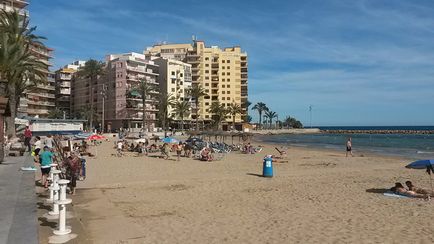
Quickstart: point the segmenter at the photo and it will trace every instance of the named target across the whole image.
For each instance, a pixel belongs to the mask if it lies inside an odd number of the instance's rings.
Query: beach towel
[[[24,171],[36,171],[36,168],[34,166],[30,166],[28,167],[21,167],[21,170]]]
[[[394,192],[389,191],[384,193],[383,194],[383,195],[388,197],[403,198],[411,198],[409,197],[405,196],[393,193]]]

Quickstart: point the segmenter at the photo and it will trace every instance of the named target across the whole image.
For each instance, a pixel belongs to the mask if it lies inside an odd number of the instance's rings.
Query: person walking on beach
[[[28,149],[28,150],[31,154],[31,146],[30,142],[32,138],[32,133],[30,129],[29,130],[29,126],[26,126],[24,133],[25,139],[24,144]]]
[[[44,148],[44,152],[40,155],[41,161],[40,159],[41,165],[42,178],[41,182],[44,186],[46,189],[48,186],[48,182],[47,178],[50,172],[50,170],[53,158],[53,155],[48,146],[45,146]]]
[[[346,157],[348,157],[348,153],[352,154],[350,155],[353,156],[354,156],[352,152],[352,141],[351,137],[349,137],[346,144]]]
[[[80,175],[81,165],[81,160],[75,153],[71,153],[71,155],[72,156],[68,157],[67,164],[67,172],[66,170],[67,179],[70,180],[69,186],[70,188],[70,194],[75,195],[76,183],[76,182]]]
[[[177,161],[180,161],[181,154],[183,149],[183,145],[182,142],[178,142],[180,143],[176,145]]]
[[[50,147],[48,148],[52,149],[54,145],[54,141],[51,135],[48,135],[46,139],[45,140],[45,146]]]

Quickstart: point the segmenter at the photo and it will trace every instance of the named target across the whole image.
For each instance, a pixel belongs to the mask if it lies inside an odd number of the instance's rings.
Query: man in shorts
[[[41,168],[42,176],[42,181],[41,183],[45,186],[43,187],[48,188],[48,183],[47,178],[50,172],[50,170],[53,158],[53,155],[51,151],[47,145],[46,147],[45,145],[44,150],[40,155]]]

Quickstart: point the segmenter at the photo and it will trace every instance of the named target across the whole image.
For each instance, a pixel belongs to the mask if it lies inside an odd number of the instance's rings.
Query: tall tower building
[[[245,121],[247,114],[248,84],[248,64],[247,53],[241,51],[241,48],[238,46],[221,49],[216,46],[207,47],[203,41],[193,40],[193,45],[187,44],[159,44],[147,49],[144,52],[147,57],[154,56],[174,58],[185,62],[191,64],[192,76],[192,83],[200,85],[203,87],[208,95],[199,100],[200,110],[198,114],[200,120],[211,121],[212,115],[210,112],[210,107],[213,102],[219,102],[225,106],[229,106],[231,103],[240,105],[243,110],[242,114],[235,117],[237,123]],[[226,122],[232,121],[232,117],[228,116]],[[194,120],[196,115],[192,115]]]

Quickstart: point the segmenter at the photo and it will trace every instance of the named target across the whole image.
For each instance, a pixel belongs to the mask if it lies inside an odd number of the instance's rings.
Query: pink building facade
[[[143,116],[146,116],[146,126],[145,131],[155,131],[158,111],[158,97],[159,93],[158,72],[158,66],[153,61],[147,60],[143,54],[135,53],[126,53],[124,54],[115,54],[106,56],[107,70],[104,83],[105,89],[105,104],[104,104],[106,131],[114,131],[123,128],[130,128],[137,131],[142,129]],[[141,93],[138,88],[140,83],[144,81],[154,89],[147,95],[145,104],[142,103],[142,98]],[[144,115],[143,113],[143,106],[147,107]]]

